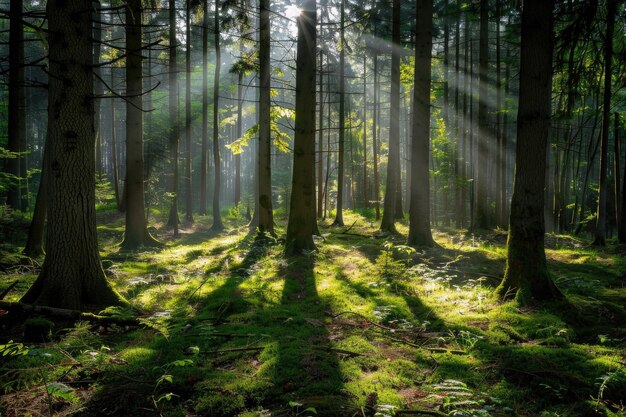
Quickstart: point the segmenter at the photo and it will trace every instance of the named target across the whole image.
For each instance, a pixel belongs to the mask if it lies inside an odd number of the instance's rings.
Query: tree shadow
[[[333,351],[325,319],[326,307],[318,293],[315,272],[315,258],[311,256],[288,257],[279,269],[279,275],[285,279],[279,309],[281,313],[281,334],[277,335],[276,362],[274,369],[274,382],[279,389],[277,400],[285,402],[289,400],[297,401],[305,407],[315,407],[317,415],[334,416],[348,415],[354,413],[355,408],[350,399],[342,393],[343,381],[337,353]]]

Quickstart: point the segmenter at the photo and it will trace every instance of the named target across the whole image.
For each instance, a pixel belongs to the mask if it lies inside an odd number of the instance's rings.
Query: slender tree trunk
[[[368,187],[367,153],[367,103],[367,57],[368,56],[364,55],[363,60],[363,206],[366,210],[369,206]]]
[[[416,4],[416,35],[414,84],[412,140],[411,153],[411,184],[410,221],[408,239],[408,244],[414,246],[433,246],[434,244],[430,228],[430,194],[429,171],[430,119],[431,56],[432,50],[432,24],[433,4],[432,0],[419,0]]]
[[[190,0],[186,0],[186,46],[185,57],[186,73],[185,104],[185,139],[186,144],[185,173],[185,201],[186,209],[185,220],[190,223],[193,223],[193,214],[192,210],[193,206],[192,191],[192,151],[191,128],[192,117],[191,114],[191,28],[191,7]]]
[[[548,139],[550,127],[552,83],[553,16],[554,0],[545,0],[540,2],[525,2],[522,13],[521,40],[520,93],[517,128],[516,171],[514,183],[507,250],[507,262],[504,279],[496,291],[499,297],[508,298],[517,294],[523,304],[531,301],[558,298],[561,294],[548,275],[544,246],[544,220],[543,216],[546,157]]]
[[[8,132],[8,140],[7,147],[8,151],[19,153],[15,158],[7,158],[5,171],[15,177],[15,184],[9,187],[7,194],[7,204],[14,209],[27,209],[27,192],[25,188],[26,174],[25,167],[26,159],[24,153],[26,149],[25,101],[24,86],[24,37],[22,20],[23,0],[10,0],[9,57]]]
[[[179,119],[178,114],[179,110],[178,91],[177,45],[176,29],[177,25],[176,18],[176,0],[169,0],[169,106],[169,150],[172,169],[172,175],[169,190],[172,199],[167,226],[173,228],[174,236],[177,237],[179,230],[178,202],[179,174]]]
[[[320,51],[319,78],[320,91],[319,98],[319,124],[318,147],[318,152],[317,159],[318,163],[317,168],[317,218],[322,219],[324,210],[323,209],[324,194],[323,189],[324,182],[323,177],[323,165],[324,157],[323,159],[324,125],[324,93],[323,70],[323,52]]]
[[[243,131],[243,81],[243,72],[239,72],[238,76],[237,95],[237,122],[235,136],[237,139],[242,137]],[[234,174],[234,203],[235,207],[239,207],[241,199],[241,154],[234,154],[235,173]],[[244,52],[240,49],[241,53]]]
[[[380,206],[380,182],[378,162],[378,125],[379,103],[379,94],[378,71],[378,56],[374,54],[374,99],[373,106],[374,106],[373,113],[373,159],[374,181],[374,196],[376,219],[377,220],[381,219]]]
[[[486,229],[490,227],[489,220],[489,193],[490,181],[488,177],[489,145],[488,108],[487,110],[488,94],[488,10],[489,4],[488,0],[480,0],[480,29],[479,52],[479,75],[478,120],[478,146],[475,185],[475,197],[476,203],[475,220],[473,226],[479,229]]]
[[[208,0],[203,0],[202,44],[202,54],[203,58],[202,65],[202,133],[201,154],[200,177],[200,207],[199,211],[200,215],[207,215],[207,210],[208,200],[207,195],[208,141],[208,76],[208,23],[209,15]]]
[[[143,246],[157,246],[161,244],[151,236],[147,229],[147,224],[145,215],[143,125],[142,44],[142,9],[141,0],[129,0],[126,7],[126,49],[128,55],[126,59],[126,96],[126,185],[125,189],[126,209],[126,225],[124,239],[121,245],[122,250],[135,250]]]
[[[259,153],[258,157],[259,169],[258,181],[259,197],[259,221],[258,228],[260,232],[275,236],[273,214],[271,172],[271,128],[270,124],[271,92],[271,80],[270,51],[271,45],[270,4],[269,0],[260,0],[260,32],[259,55],[260,68],[259,75],[260,82],[259,95]]]
[[[339,51],[339,85],[338,89],[339,101],[339,121],[338,166],[338,175],[337,179],[338,185],[336,205],[336,216],[332,226],[344,226],[343,215],[343,204],[345,179],[344,176],[344,169],[345,128],[345,35],[345,0],[341,0],[340,22]]]
[[[393,0],[392,23],[392,50],[390,100],[389,156],[388,157],[387,174],[383,216],[381,223],[381,230],[387,232],[395,232],[395,227],[394,220],[396,208],[396,198],[399,163],[399,108],[400,96],[399,92],[400,88],[400,58],[399,54],[400,42],[400,0]]]
[[[613,37],[617,4],[617,0],[607,0],[606,35],[605,39],[604,64],[605,71],[604,76],[604,89],[601,140],[600,172],[599,185],[599,194],[597,212],[597,221],[595,231],[595,239],[592,245],[601,246],[606,246],[607,205],[608,185],[607,186],[608,156],[608,147],[610,123],[610,113],[612,78]]]
[[[102,153],[103,143],[101,129],[101,102],[100,98],[104,92],[101,80],[100,82],[101,74],[100,59],[102,39],[101,17],[96,8],[94,16],[93,29],[93,35],[94,39],[93,48],[93,60],[94,66],[93,70],[95,78],[94,83],[94,94],[96,98],[94,100],[94,123],[96,142],[96,175],[100,175],[103,174],[103,157]]]
[[[219,90],[220,82],[221,60],[220,31],[220,16],[219,12],[220,2],[216,0],[214,14],[214,39],[216,51],[213,104],[213,146],[214,166],[215,170],[214,177],[214,190],[212,206],[213,216],[213,221],[212,230],[216,231],[220,231],[224,229],[221,217],[220,208],[221,174],[220,149],[219,144]]]
[[[296,100],[295,107],[296,113],[294,143],[294,155],[292,187],[289,216],[286,238],[286,246],[285,250],[287,254],[300,254],[304,251],[316,249],[313,240],[313,222],[314,218],[311,214],[311,207],[314,203],[313,162],[315,155],[315,100],[310,99],[316,94],[316,58],[317,30],[316,26],[317,4],[316,0],[303,0],[301,12],[297,20],[298,31],[297,44],[296,79]]]
[[[116,127],[116,116],[115,101],[114,97],[110,97],[110,103],[111,123],[110,127],[111,131],[111,154],[113,177],[113,184],[116,203],[118,210],[121,211],[121,197],[119,187],[119,177],[118,154],[117,148]],[[113,66],[110,70],[110,88],[113,88],[114,84],[114,77]]]
[[[44,249],[43,245],[46,217],[47,181],[48,183],[46,167],[46,146],[43,152],[42,168],[40,177],[41,177],[32,218],[28,233],[27,241],[24,250],[25,255],[32,258],[36,258],[44,254]]]
[[[620,227],[617,233],[617,238],[620,243],[626,243],[626,164],[624,164],[622,178],[623,178],[622,185],[622,194],[621,205],[619,213],[620,219]],[[619,128],[619,115],[617,112],[614,117],[618,120],[617,124]],[[624,145],[624,159],[626,162],[626,145]],[[616,142],[619,138],[616,128],[615,135]],[[617,155],[616,158],[620,158]],[[617,175],[620,176],[619,172]]]
[[[49,73],[48,102],[50,114],[48,122],[45,166],[44,170],[49,173],[46,193],[48,222],[46,241],[47,255],[38,278],[22,298],[21,302],[70,309],[88,309],[121,303],[121,299],[108,283],[103,270],[98,248],[95,206],[95,147],[93,105],[93,74],[85,69],[92,66],[92,0],[78,0],[70,1],[48,0],[47,7],[49,38]]]

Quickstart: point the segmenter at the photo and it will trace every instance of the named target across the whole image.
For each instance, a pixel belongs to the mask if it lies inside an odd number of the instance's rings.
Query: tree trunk
[[[336,205],[336,216],[332,226],[344,226],[343,215],[344,181],[344,169],[345,128],[345,35],[345,0],[341,0],[340,22],[339,51],[339,85],[338,89],[339,101],[339,121],[338,166],[338,174],[337,181],[338,185]]]
[[[302,3],[301,12],[297,20],[298,31],[297,42],[296,81],[296,101],[295,106],[296,114],[294,140],[294,156],[292,186],[285,252],[292,255],[315,249],[315,245],[313,241],[313,216],[311,216],[311,207],[314,203],[313,163],[315,152],[315,100],[311,100],[316,95],[316,46],[317,42],[316,11],[317,4],[316,0],[306,0]]]
[[[216,1],[214,12],[214,39],[216,51],[213,102],[213,145],[214,167],[215,171],[214,176],[214,186],[212,207],[213,215],[213,224],[211,229],[215,231],[220,231],[224,229],[221,217],[220,208],[221,172],[220,152],[219,141],[219,92],[221,64],[220,29],[219,22],[220,16],[219,12],[220,2]]]
[[[323,154],[324,130],[324,93],[323,70],[323,52],[320,50],[319,79],[320,92],[319,97],[319,122],[318,149],[317,162],[318,160],[317,171],[317,218],[322,219],[323,217],[323,208],[324,194],[323,190],[324,182],[323,178],[324,174],[323,170],[324,152]]]
[[[43,244],[45,227],[46,215],[47,173],[45,168],[47,156],[46,158],[46,145],[43,152],[42,168],[40,176],[40,182],[30,227],[29,228],[27,240],[24,250],[25,255],[32,258],[36,258],[44,254],[44,249]]]
[[[433,246],[434,244],[430,228],[430,194],[429,171],[430,119],[431,58],[432,48],[432,24],[433,4],[431,0],[418,0],[416,6],[415,67],[414,78],[413,117],[411,155],[411,185],[408,244],[412,246]]]
[[[113,177],[113,182],[114,192],[117,208],[121,212],[122,204],[119,186],[119,175],[118,156],[116,134],[116,120],[115,101],[114,97],[110,97],[110,108],[111,118],[110,122],[111,136],[111,154]],[[113,88],[114,84],[114,76],[113,67],[110,68],[110,88]]]
[[[148,233],[145,212],[144,183],[143,118],[142,51],[142,9],[141,0],[129,0],[126,7],[126,48],[127,52],[126,65],[126,177],[125,193],[126,207],[126,225],[124,239],[121,245],[122,250],[136,250],[143,246],[160,246],[159,242]]]
[[[379,94],[378,71],[378,57],[375,52],[373,59],[374,59],[374,98],[373,107],[374,105],[373,114],[373,159],[374,181],[374,196],[376,219],[377,220],[381,219],[380,206],[380,182],[378,162],[378,126],[379,104]]]
[[[98,248],[95,206],[95,147],[93,105],[93,76],[90,70],[92,63],[92,0],[76,0],[72,2],[49,0],[47,4],[49,39],[49,73],[48,104],[50,113],[47,132],[48,138],[46,146],[48,154],[45,171],[51,174],[48,178],[47,203],[48,225],[46,239],[47,254],[41,271],[36,281],[22,298],[20,302],[70,309],[86,309],[121,303],[121,298],[110,286],[103,271]]]
[[[269,0],[260,0],[260,29],[259,60],[260,66],[259,77],[260,81],[259,94],[259,152],[258,156],[259,172],[258,178],[259,200],[259,221],[258,228],[260,232],[275,236],[273,215],[271,169],[271,128],[270,124],[271,94],[271,59],[270,50],[271,46],[270,5]]]
[[[363,60],[363,206],[366,210],[369,206],[368,188],[367,161],[367,100],[367,57],[368,56],[364,55]]]
[[[621,194],[621,204],[620,219],[618,233],[618,241],[623,244],[626,243],[626,164],[622,168],[623,172],[622,177],[623,177]],[[617,141],[619,136],[617,131],[619,124],[619,114],[616,113],[616,125],[615,140]],[[626,162],[626,144],[624,145],[625,159]],[[619,176],[620,172],[615,175]],[[616,159],[620,157],[616,155]]]
[[[193,223],[193,219],[192,178],[192,151],[191,128],[192,119],[191,110],[191,21],[191,7],[190,0],[186,0],[186,44],[185,59],[186,71],[185,106],[185,145],[186,149],[185,168],[185,204],[186,208],[185,219],[188,223]]]
[[[488,176],[489,147],[488,112],[487,106],[488,96],[488,12],[489,4],[488,0],[480,0],[480,17],[479,62],[479,81],[478,114],[478,145],[476,170],[475,199],[476,203],[475,218],[473,228],[486,229],[490,227],[489,220],[489,203],[488,199],[490,183]]]
[[[517,125],[516,167],[507,248],[507,262],[504,279],[496,290],[499,298],[509,298],[517,293],[521,303],[557,298],[562,295],[548,274],[544,247],[544,194],[547,144],[550,129],[553,34],[553,14],[554,0],[547,0],[540,2],[526,2],[522,12],[521,35],[520,87],[519,107]]]
[[[606,35],[604,49],[604,89],[601,138],[600,173],[599,184],[599,194],[597,212],[597,220],[593,245],[600,246],[606,246],[607,205],[607,197],[609,192],[607,183],[608,159],[608,147],[610,123],[610,106],[611,102],[613,39],[617,0],[607,0]]]
[[[179,110],[178,87],[177,50],[177,44],[176,29],[177,25],[176,18],[176,0],[169,0],[169,96],[169,138],[168,142],[172,171],[172,175],[169,190],[172,199],[167,226],[173,228],[174,236],[177,237],[179,230],[178,202],[179,162],[179,121],[178,114]]]
[[[381,223],[381,230],[387,232],[395,232],[395,224],[396,199],[399,164],[399,130],[400,76],[400,0],[393,0],[392,23],[392,50],[390,100],[389,150],[388,157],[387,173],[383,215]]]
[[[15,183],[7,190],[7,204],[12,208],[18,210],[27,210],[27,200],[25,160],[26,142],[25,107],[24,82],[24,36],[22,20],[22,0],[10,0],[9,55],[9,83],[8,112],[8,136],[7,151],[19,153],[16,157],[6,159],[5,171],[15,177]]]
[[[200,177],[200,198],[199,211],[200,215],[207,215],[207,206],[208,202],[207,195],[207,187],[208,147],[208,21],[209,17],[208,0],[203,0],[202,46],[202,54],[203,58],[202,65],[202,133],[201,154]]]

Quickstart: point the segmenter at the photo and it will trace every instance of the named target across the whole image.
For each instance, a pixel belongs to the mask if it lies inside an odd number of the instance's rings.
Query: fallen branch
[[[95,315],[97,314],[83,312],[76,310],[58,308],[14,302],[0,301],[0,308],[15,313],[35,313],[65,319],[83,320],[103,324],[111,324],[135,326],[139,325],[137,318],[123,318]]]
[[[449,415],[435,410],[419,409],[413,410],[405,409],[407,410],[399,409],[399,410],[395,410],[395,414],[398,415],[404,414],[405,415],[421,415],[440,416],[444,417]]]
[[[327,352],[331,352],[346,355],[352,357],[360,357],[371,356],[369,355],[360,353],[346,350],[342,349],[338,349],[329,347],[318,347],[313,349]]]
[[[341,233],[343,234],[347,234],[356,224],[358,220],[355,220],[354,223]]]
[[[12,282],[0,295],[0,300],[3,300],[8,293],[17,285],[19,281],[15,280],[17,281]]]
[[[466,355],[469,353],[468,352],[461,350],[457,350],[442,348],[427,347],[423,347],[423,349],[433,352],[442,353],[448,353],[460,355]]]
[[[256,351],[260,351],[264,349],[264,347],[261,347],[258,346],[254,347],[245,347],[226,349],[210,351],[203,352],[203,353],[208,354],[218,354],[235,352]]]

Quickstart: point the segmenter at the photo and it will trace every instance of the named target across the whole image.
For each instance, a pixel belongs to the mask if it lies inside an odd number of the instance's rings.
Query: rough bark
[[[271,168],[271,133],[270,120],[271,94],[270,37],[270,0],[260,0],[260,16],[259,71],[260,84],[259,89],[259,153],[258,158],[259,170],[258,181],[259,199],[258,203],[259,211],[259,219],[258,228],[260,232],[275,235],[274,228],[272,197]]]
[[[294,138],[294,156],[291,199],[288,224],[287,228],[285,253],[292,255],[300,254],[306,251],[315,249],[313,238],[313,216],[311,216],[311,207],[314,203],[313,161],[315,154],[315,100],[310,99],[316,95],[316,51],[317,37],[316,26],[317,4],[316,0],[305,0],[302,4],[301,13],[297,20],[298,31],[297,42],[296,81],[296,101],[295,106],[296,114]]]
[[[411,147],[411,189],[410,202],[408,244],[414,246],[434,246],[430,226],[430,194],[429,171],[430,119],[431,58],[432,48],[432,19],[433,9],[431,0],[419,0],[416,4],[415,68],[414,75],[412,140]]]
[[[395,232],[396,195],[397,191],[398,173],[400,160],[399,155],[399,116],[400,94],[400,0],[393,0],[392,23],[392,47],[390,101],[389,149],[387,171],[386,186],[381,225],[381,230],[385,232]]]
[[[626,163],[622,168],[623,173],[621,174],[623,179],[622,183],[621,198],[621,204],[620,219],[618,233],[618,241],[623,244],[626,243]],[[618,140],[618,134],[616,129],[615,139]],[[624,152],[626,156],[626,146],[626,145],[624,145]],[[619,118],[618,114],[615,115],[617,120]],[[626,157],[624,159],[626,161]],[[620,175],[619,173],[616,175]],[[616,123],[619,124],[619,122]]]
[[[46,170],[49,174],[48,190],[46,194],[48,221],[46,240],[47,255],[40,273],[36,281],[22,298],[20,302],[70,309],[84,309],[120,303],[121,299],[108,283],[103,270],[98,249],[95,206],[95,146],[93,108],[93,90],[91,30],[91,0],[76,0],[72,2],[49,0],[47,4],[49,41],[49,88],[48,104],[49,108]]]
[[[562,295],[548,274],[544,246],[544,193],[547,145],[550,127],[553,37],[553,14],[554,0],[548,0],[540,2],[526,2],[522,12],[520,80],[520,91],[517,127],[516,167],[509,225],[509,231],[507,247],[507,261],[504,279],[496,290],[496,294],[501,298],[508,298],[517,294],[522,303],[557,298]]]

